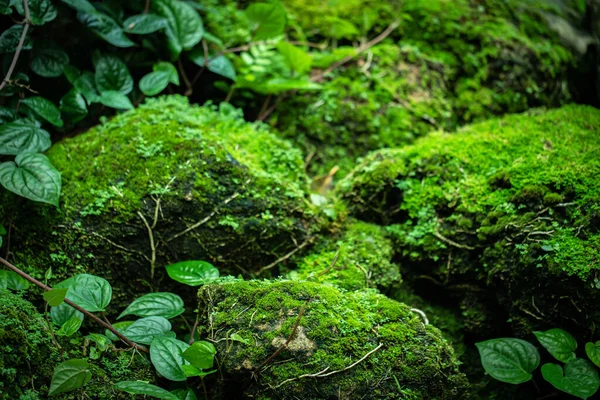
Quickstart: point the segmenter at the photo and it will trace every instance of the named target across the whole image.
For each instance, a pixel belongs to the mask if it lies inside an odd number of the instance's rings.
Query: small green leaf
[[[115,389],[123,391],[132,394],[149,396],[165,400],[180,400],[176,395],[171,393],[166,390],[154,385],[141,381],[123,381],[115,384]]]
[[[576,357],[575,352],[577,345],[575,338],[567,332],[558,328],[554,328],[544,332],[540,331],[533,331],[538,340],[548,351],[551,355],[559,361],[566,363]]]
[[[170,278],[178,282],[186,284],[190,286],[197,286],[215,281],[219,276],[219,270],[209,263],[204,261],[184,261],[166,266],[167,272]]]
[[[476,344],[480,354],[482,364],[486,372],[494,378],[502,382],[514,384],[519,384],[529,381],[532,377],[532,373],[538,366],[540,362],[540,355],[536,348],[530,343],[521,339],[509,338],[500,338],[477,343]]]
[[[125,95],[129,94],[133,88],[133,80],[126,64],[119,58],[113,55],[103,55],[98,61],[96,65],[95,78],[96,87],[101,93],[107,91],[117,91]]]
[[[120,321],[122,322],[117,322],[112,324],[113,328],[114,328],[119,332],[124,335],[126,331],[129,326],[130,326],[135,322],[133,321]],[[105,333],[107,337],[114,341],[118,341],[120,339],[110,331],[106,328]]]
[[[327,20],[328,28],[326,32],[327,36],[336,39],[351,39],[358,35],[359,31],[354,24],[344,19],[339,18],[335,17],[328,17]]]
[[[188,361],[192,365],[197,368],[202,369],[208,369],[213,367],[214,361],[214,357],[216,353],[216,349],[212,343],[204,341],[195,341],[189,348],[183,352],[183,358]]]
[[[64,3],[68,5],[72,8],[76,10],[84,13],[93,14],[98,12],[92,4],[86,0],[60,0]]]
[[[188,4],[184,2],[176,0],[154,0],[151,4],[152,9],[156,15],[163,17],[168,21],[168,25],[166,29],[166,34],[173,59],[176,59],[182,50],[188,50],[194,47],[202,38],[204,30],[202,20],[196,11]]]
[[[72,88],[60,101],[60,110],[70,121],[74,123],[79,121],[85,117],[88,113],[86,101],[84,97],[76,88]]]
[[[20,290],[24,290],[28,289],[30,285],[28,281],[23,278],[13,271],[0,270],[0,289]]]
[[[50,311],[50,315],[53,323],[60,327],[61,327],[68,321],[72,318],[77,316],[82,322],[84,318],[84,314],[65,303],[62,303],[58,306],[52,307]]]
[[[168,23],[167,19],[163,17],[153,14],[149,13],[147,14],[143,14],[135,15],[126,19],[123,24],[125,32],[133,34],[149,34],[165,28],[167,27]]]
[[[18,113],[14,110],[7,107],[0,107],[0,124],[11,122],[19,118]]]
[[[57,332],[57,335],[62,336],[71,336],[78,331],[81,326],[82,322],[83,321],[76,316],[72,316],[69,320],[65,322]]]
[[[0,0],[0,14],[6,15],[10,15],[12,13],[12,9],[10,7],[10,0]]]
[[[596,366],[600,368],[600,341],[597,341],[595,344],[591,342],[588,342],[585,347],[585,349],[586,353],[589,358]]]
[[[43,293],[43,298],[50,306],[55,307],[59,306],[64,300],[68,290],[68,288],[54,288],[51,290]]]
[[[34,25],[42,25],[55,19],[57,15],[57,10],[50,0],[28,0],[29,14],[30,21]],[[17,11],[21,16],[25,16],[25,12],[23,2],[22,0],[17,0],[14,5]]]
[[[178,85],[180,84],[178,72],[174,65],[172,63],[168,62],[160,62],[153,65],[153,71],[163,71],[167,73],[168,73],[169,78],[169,82],[174,83],[172,84]]]
[[[14,162],[5,162],[0,165],[0,183],[8,190],[30,200],[48,203],[58,207],[58,204],[62,182],[60,173],[53,167],[48,158],[41,154],[24,152],[17,155]]]
[[[282,5],[278,2],[274,2],[270,3],[255,3],[249,6],[245,12],[253,32],[253,40],[266,40],[280,35],[284,33],[286,22],[286,12]]]
[[[89,370],[89,366],[87,361],[83,359],[72,359],[59,364],[58,364],[54,370],[50,386],[49,394],[50,396],[71,391],[84,386],[91,378],[91,373]]]
[[[11,53],[15,52],[21,37],[23,30],[23,25],[14,25],[3,32],[0,36],[0,53]],[[27,35],[21,50],[30,50],[32,47],[32,43],[30,35]]]
[[[223,55],[215,57],[210,57],[207,66],[208,70],[212,72],[225,77],[234,81],[236,80],[236,74],[235,69],[233,65],[229,59]],[[205,61],[203,49],[193,49],[188,55],[188,56],[192,62],[201,67],[205,67],[204,66]]]
[[[52,278],[52,267],[49,267],[46,271],[44,275],[45,280],[47,281]]]
[[[128,38],[119,24],[113,19],[107,15],[97,11],[93,13],[89,13],[79,12],[77,15],[78,20],[103,39],[114,46],[122,48],[126,48],[135,46],[135,43]]]
[[[60,47],[53,42],[45,40],[39,40],[34,42],[32,54],[31,69],[38,75],[45,77],[58,77],[62,75],[65,67],[69,62],[69,58],[66,52]]]
[[[101,92],[99,100],[101,104],[111,108],[129,110],[134,108],[134,107],[129,98],[125,95],[120,92],[116,91],[105,91]]]
[[[305,74],[309,72],[311,68],[312,60],[311,56],[305,51],[287,42],[281,42],[277,44],[277,48],[284,59],[289,68],[294,71],[301,75]]]
[[[103,312],[110,302],[112,297],[112,289],[109,283],[104,279],[93,275],[85,274],[79,274],[65,280],[55,285],[55,288],[69,288],[66,298],[70,300],[81,307],[90,312]]]
[[[16,155],[23,152],[30,152],[34,153],[46,151],[51,145],[50,135],[46,130],[42,129],[33,122],[27,119],[18,119],[18,120],[0,125],[0,154],[9,155]]]
[[[189,389],[178,389],[170,392],[176,396],[177,396],[178,400],[198,400],[193,390]]]
[[[112,343],[111,339],[104,335],[96,333],[90,333],[90,334],[84,337],[84,338],[89,340],[95,343],[99,350],[104,351],[106,350],[108,345]]]
[[[164,71],[155,71],[150,73],[149,73],[142,77],[139,83],[139,87],[141,92],[148,96],[153,96],[161,92],[168,86],[169,82],[169,73]]]
[[[172,318],[179,315],[184,312],[184,303],[180,296],[167,292],[157,292],[144,295],[136,299],[119,315],[118,319],[119,319],[127,315],[135,315],[141,317],[159,316],[166,318]]]
[[[152,363],[158,372],[167,379],[174,381],[185,381],[187,377],[182,367],[185,363],[182,354],[190,345],[176,339],[163,336],[156,336],[153,340],[150,346],[150,356]]]
[[[96,88],[95,83],[94,74],[89,71],[85,71],[82,73],[71,82],[77,91],[81,93],[84,96],[88,103],[92,103],[99,102],[100,96]],[[67,67],[65,70],[65,75],[67,75]]]
[[[597,370],[587,360],[578,358],[570,360],[566,365],[563,373],[563,368],[559,365],[550,363],[544,364],[541,369],[542,377],[557,389],[579,398],[586,399],[595,394],[600,386],[600,381]]]
[[[128,338],[134,342],[144,344],[151,344],[155,336],[167,334],[172,328],[171,324],[166,318],[154,316],[155,317],[146,317],[134,322],[125,329],[122,333]]]
[[[20,103],[29,107],[35,114],[57,127],[63,127],[63,122],[61,118],[60,111],[51,101],[42,97],[36,96],[23,99]]]
[[[191,377],[197,377],[204,378],[204,377],[213,373],[217,370],[207,371],[206,372],[192,365],[183,365],[183,370],[185,374],[188,378]]]
[[[230,335],[230,339],[233,341],[235,341],[243,343],[247,345],[251,342],[247,339],[245,339],[238,334],[237,333],[233,333]]]

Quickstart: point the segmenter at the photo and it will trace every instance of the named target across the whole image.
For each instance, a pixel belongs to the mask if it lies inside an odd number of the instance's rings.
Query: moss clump
[[[400,268],[391,261],[393,253],[391,240],[387,238],[384,228],[375,225],[353,220],[347,224],[346,229],[339,238],[327,238],[317,245],[312,253],[298,261],[297,269],[289,273],[291,278],[323,283],[328,283],[347,290],[356,290],[373,287],[385,290],[401,283]],[[336,253],[338,255],[335,263]]]
[[[600,234],[598,230],[600,184],[597,177],[600,172],[600,112],[590,107],[569,105],[558,110],[517,115],[470,126],[454,135],[435,133],[406,148],[381,150],[370,154],[339,186],[338,190],[348,204],[350,213],[363,220],[385,224],[395,243],[398,261],[403,267],[403,277],[443,296],[441,287],[462,295],[464,320],[475,330],[493,331],[490,323],[502,324],[504,314],[518,332],[525,333],[536,327],[562,326],[575,332],[592,331],[600,314],[597,307],[599,298],[598,269]],[[488,318],[490,309],[481,305],[499,303],[505,311],[494,311],[495,319]]]
[[[449,399],[462,397],[467,384],[465,377],[458,370],[458,365],[452,349],[444,340],[438,330],[430,325],[424,325],[420,317],[406,306],[371,291],[343,292],[331,286],[308,282],[280,281],[223,281],[202,287],[200,294],[201,325],[204,334],[215,340],[218,350],[220,368],[225,380],[223,398],[236,398],[242,394],[260,399],[292,397],[301,399],[358,398],[365,396],[372,398]],[[291,335],[297,321],[297,329],[287,347],[268,363],[262,365]],[[326,377],[301,379],[303,374],[313,374],[326,370],[322,373],[340,371]],[[245,342],[225,340],[234,333]],[[350,366],[375,349],[373,353],[355,366]],[[252,372],[259,375],[257,379],[252,378]]]
[[[134,111],[124,113],[88,132],[55,144],[47,155],[64,177],[60,211],[47,206],[25,204],[14,196],[0,205],[0,220],[14,227],[11,250],[17,265],[39,276],[50,266],[60,278],[85,270],[105,277],[119,289],[129,290],[128,300],[150,287],[156,289],[164,275],[164,265],[181,260],[197,259],[209,261],[225,272],[248,273],[275,260],[293,249],[319,228],[319,221],[306,197],[307,181],[300,152],[272,134],[264,125],[246,123],[235,109],[190,106],[184,97],[172,96],[151,100]],[[117,290],[116,305],[124,299],[124,292]],[[152,264],[156,275],[151,279]]]

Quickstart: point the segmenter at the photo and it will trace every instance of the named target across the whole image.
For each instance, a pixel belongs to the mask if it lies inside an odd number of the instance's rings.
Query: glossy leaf
[[[101,92],[112,91],[117,91],[125,95],[129,94],[133,88],[133,79],[125,63],[118,57],[111,55],[103,55],[97,62],[95,70],[95,81],[97,90]]]
[[[116,91],[105,91],[101,93],[99,99],[100,103],[108,107],[118,109],[129,110],[134,108],[134,107],[129,98],[125,95],[120,92]]]
[[[71,391],[83,387],[91,379],[92,375],[87,361],[83,359],[73,359],[60,363],[55,367],[50,386],[49,394],[50,396]]]
[[[136,299],[119,315],[119,319],[127,315],[135,315],[141,317],[157,316],[167,318],[172,318],[184,312],[184,303],[180,296],[166,292],[158,292],[144,295]]]
[[[60,329],[56,332],[57,335],[62,336],[71,336],[78,331],[81,326],[82,322],[83,321],[76,316],[73,316],[62,325]]]
[[[55,307],[59,306],[63,302],[68,291],[68,288],[54,288],[51,290],[43,293],[43,298],[50,306]]]
[[[96,88],[95,82],[95,78],[93,73],[89,71],[85,71],[71,81],[76,90],[84,96],[88,103],[92,103],[99,102],[100,96]],[[65,75],[69,76],[67,72],[70,68],[65,68]]]
[[[18,119],[19,117],[17,112],[11,108],[5,107],[0,106],[0,124],[2,124],[14,121]]]
[[[159,16],[164,17],[168,22],[166,32],[170,49],[173,56],[178,56],[182,50],[189,50],[201,41],[204,30],[202,21],[199,15],[189,4],[176,0],[154,0],[151,4],[153,12]]]
[[[234,81],[236,80],[236,73],[235,69],[233,65],[229,59],[223,55],[215,57],[210,57],[207,65],[207,69],[212,72],[225,77]],[[188,56],[192,62],[201,67],[204,67],[205,61],[204,53],[202,49],[195,49],[190,52]]]
[[[123,24],[125,32],[133,34],[149,34],[158,31],[167,27],[168,23],[167,19],[163,17],[153,14],[150,13],[146,14],[141,14],[132,16],[126,19]]]
[[[85,0],[60,0],[64,3],[76,10],[84,13],[93,14],[98,12],[95,8],[89,1]]]
[[[0,36],[0,53],[13,53],[16,49],[23,31],[23,25],[15,25],[5,30]],[[22,50],[30,50],[32,47],[32,43],[30,35],[28,34],[25,39]]]
[[[585,347],[585,350],[588,357],[596,366],[600,368],[600,341],[595,342],[597,343],[588,342]]]
[[[115,389],[123,391],[132,394],[139,395],[143,395],[157,398],[165,400],[181,400],[176,395],[166,390],[154,385],[145,382],[139,381],[123,381],[115,384]]]
[[[312,60],[311,56],[305,51],[287,42],[281,42],[277,44],[277,48],[284,59],[289,68],[299,74],[305,74],[309,72],[311,68]]]
[[[171,323],[166,318],[153,316],[155,317],[149,317],[143,318],[134,322],[125,329],[122,333],[133,342],[145,344],[151,344],[155,336],[160,335],[164,335],[171,330]]]
[[[0,0],[0,14],[6,15],[10,15],[12,13],[12,9],[10,7],[10,0]]]
[[[189,389],[178,389],[170,392],[176,396],[177,396],[178,400],[198,400],[198,399],[193,390]]]
[[[163,336],[156,336],[153,340],[150,346],[150,356],[152,363],[158,372],[167,379],[174,381],[185,381],[187,377],[182,367],[185,363],[182,354],[190,345],[176,339]]]
[[[42,129],[32,121],[27,119],[18,119],[18,120],[0,125],[0,154],[9,155],[16,155],[23,152],[30,152],[34,153],[46,151],[51,145],[50,135],[46,130]]]
[[[284,33],[286,22],[286,14],[285,10],[281,4],[277,2],[270,3],[255,3],[249,6],[245,12],[250,24],[254,40],[266,40],[280,35]]]
[[[70,300],[81,307],[90,312],[97,312],[104,311],[111,301],[112,295],[112,289],[109,283],[104,279],[93,275],[85,274],[79,274],[65,280],[55,285],[55,288],[69,288],[66,298]]]
[[[115,328],[119,333],[124,334],[129,326],[130,326],[136,321],[120,321],[122,322],[117,322],[112,324],[113,328]],[[114,341],[116,341],[120,340],[117,336],[107,329],[105,331],[106,336],[110,339]]]
[[[21,290],[27,290],[30,286],[29,282],[19,275],[13,271],[4,270],[0,270],[0,289]]]
[[[153,71],[162,71],[167,73],[169,78],[169,82],[174,83],[172,84],[178,85],[180,84],[178,72],[174,65],[172,63],[168,62],[158,62],[160,63],[156,63],[153,67]]]
[[[169,73],[164,71],[156,71],[149,73],[142,77],[139,83],[139,87],[141,92],[148,96],[153,96],[158,94],[164,90],[168,86],[169,82]]]
[[[17,155],[14,162],[5,162],[0,165],[0,184],[10,191],[31,200],[48,203],[58,207],[58,204],[62,182],[60,173],[54,168],[45,155],[26,152]]]
[[[51,0],[28,0],[29,14],[30,21],[34,25],[42,25],[55,19],[57,15],[57,10]],[[22,0],[17,0],[14,4],[17,11],[21,16],[25,16],[25,12],[23,2]]]
[[[58,46],[52,42],[44,40],[34,41],[31,64],[31,68],[37,75],[50,78],[54,77],[58,77],[62,75],[65,67],[69,62],[69,56]]]
[[[557,389],[579,398],[586,399],[595,394],[600,386],[600,379],[597,371],[591,363],[584,359],[571,359],[563,369],[560,365],[549,363],[543,365],[541,369],[542,377]]]
[[[78,122],[86,116],[88,112],[87,108],[87,104],[85,98],[77,89],[73,88],[60,100],[60,109],[63,114],[67,117],[69,121],[74,122]]]
[[[191,377],[197,377],[204,378],[204,377],[213,373],[217,371],[216,370],[208,371],[204,371],[192,365],[183,365],[183,369],[185,374],[188,378]]]
[[[216,349],[212,343],[204,341],[196,341],[186,350],[184,351],[183,355],[184,359],[188,361],[192,365],[197,368],[202,369],[209,369],[213,367],[214,361],[214,357],[216,353]]]
[[[190,286],[197,286],[215,281],[219,276],[219,270],[209,263],[204,261],[184,261],[166,266],[167,273],[170,278],[178,282],[186,284]]]
[[[477,343],[476,344],[479,351],[482,364],[486,372],[491,376],[499,381],[514,384],[519,384],[529,381],[532,377],[532,373],[538,366],[540,362],[540,355],[536,348],[530,343],[521,339],[509,338],[500,338]]]
[[[60,110],[49,100],[45,98],[38,96],[23,99],[21,102],[23,104],[30,108],[35,114],[57,127],[63,127],[63,122],[61,118]]]
[[[93,13],[78,12],[77,17],[79,21],[107,42],[117,47],[124,48],[132,47],[136,44],[128,38],[120,25],[112,18],[105,14],[96,11]]]
[[[51,308],[50,312],[50,316],[53,323],[60,327],[64,325],[67,321],[74,317],[76,317],[82,321],[84,318],[84,314],[65,303],[61,303],[60,305]]]
[[[577,343],[574,337],[564,330],[558,328],[554,328],[544,332],[540,331],[533,331],[538,340],[548,351],[551,355],[559,361],[565,363],[575,358],[575,351],[577,347]]]

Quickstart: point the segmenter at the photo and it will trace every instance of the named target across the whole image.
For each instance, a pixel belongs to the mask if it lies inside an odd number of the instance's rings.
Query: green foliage
[[[52,204],[57,207],[62,184],[61,174],[53,167],[46,156],[39,154],[23,151],[17,155],[14,162],[11,161],[0,164],[0,183],[8,190],[19,195],[31,200]]]
[[[112,288],[109,283],[105,279],[95,276],[87,274],[80,274],[67,279],[55,285],[55,288],[68,288],[66,298],[88,311],[93,312],[100,312],[104,311],[111,301],[112,295]]]
[[[540,355],[536,348],[530,343],[520,339],[508,338],[494,339],[478,343],[476,345],[480,353],[482,365],[491,376],[499,381],[514,384],[519,384],[529,381],[532,377],[532,372],[540,365]]]
[[[144,317],[156,316],[166,318],[173,318],[184,312],[184,303],[180,296],[166,292],[158,292],[144,295],[132,301],[126,309],[119,315],[119,319],[127,315],[134,315]]]
[[[178,396],[164,389],[154,385],[145,382],[137,381],[121,381],[123,382],[118,382],[115,386],[116,389],[132,394],[144,395],[158,398],[164,400],[179,400]]]
[[[534,331],[535,336],[551,355],[559,361],[566,363],[576,358],[575,351],[577,347],[577,343],[574,337],[566,331],[556,328],[554,328],[544,332]]]
[[[150,355],[152,363],[158,372],[167,379],[174,381],[185,381],[187,377],[183,367],[187,363],[181,354],[189,348],[189,345],[179,340],[163,336],[156,336],[152,341],[150,347]]]
[[[132,322],[121,330],[117,329],[128,338],[136,343],[151,344],[153,340],[156,336],[163,336],[168,335],[172,328],[171,323],[166,318],[159,316],[150,316]]]
[[[49,291],[43,293],[43,298],[50,306],[55,307],[59,306],[64,300],[67,294],[68,288],[55,288]]]
[[[0,270],[0,290],[4,289],[8,289],[16,291],[20,290],[24,290],[28,289],[30,285],[28,281],[27,281],[16,273],[12,271]]]
[[[595,394],[600,386],[600,379],[598,376],[598,371],[594,368],[590,362],[584,359],[573,359],[566,363],[564,370],[560,365],[548,363],[542,366],[541,371],[544,379],[553,385],[557,389],[585,400]]]
[[[60,394],[80,388],[89,382],[92,377],[87,360],[82,359],[71,359],[57,365],[53,374],[49,394],[50,396]]]
[[[213,281],[219,278],[219,270],[209,263],[204,261],[184,261],[166,266],[166,270],[170,278],[178,282],[191,286],[199,286]]]

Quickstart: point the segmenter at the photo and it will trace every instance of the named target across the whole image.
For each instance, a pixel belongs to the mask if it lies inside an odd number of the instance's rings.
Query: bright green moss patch
[[[426,274],[439,286],[465,291],[465,284],[490,284],[515,325],[528,331],[532,325],[559,324],[575,325],[580,329],[593,329],[592,322],[597,315],[597,282],[600,235],[598,231],[600,184],[597,177],[600,172],[600,111],[589,107],[569,106],[558,110],[518,115],[466,127],[456,134],[435,133],[406,148],[382,150],[371,154],[339,185],[339,191],[348,204],[351,214],[362,219],[386,224],[394,240],[404,277],[411,280]],[[573,301],[556,300],[562,296]]]
[[[244,393],[255,398],[267,399],[282,393],[302,399],[359,398],[365,395],[372,398],[402,398],[402,394],[409,394],[415,399],[449,399],[462,397],[467,384],[464,376],[458,372],[458,365],[452,349],[445,341],[437,329],[424,323],[420,316],[410,311],[408,307],[371,291],[344,292],[331,286],[309,282],[224,280],[204,287],[199,292],[202,333],[216,342],[220,366],[227,384],[223,398],[233,398]],[[287,347],[268,363],[261,365],[287,340],[297,322],[298,326]],[[321,371],[333,375],[314,378],[299,378],[306,374],[317,374]],[[227,339],[234,333],[239,334],[247,343]],[[369,356],[352,368],[347,368],[372,351]],[[253,372],[258,375],[256,379],[250,378]],[[246,382],[248,386],[243,389],[241,382]]]

